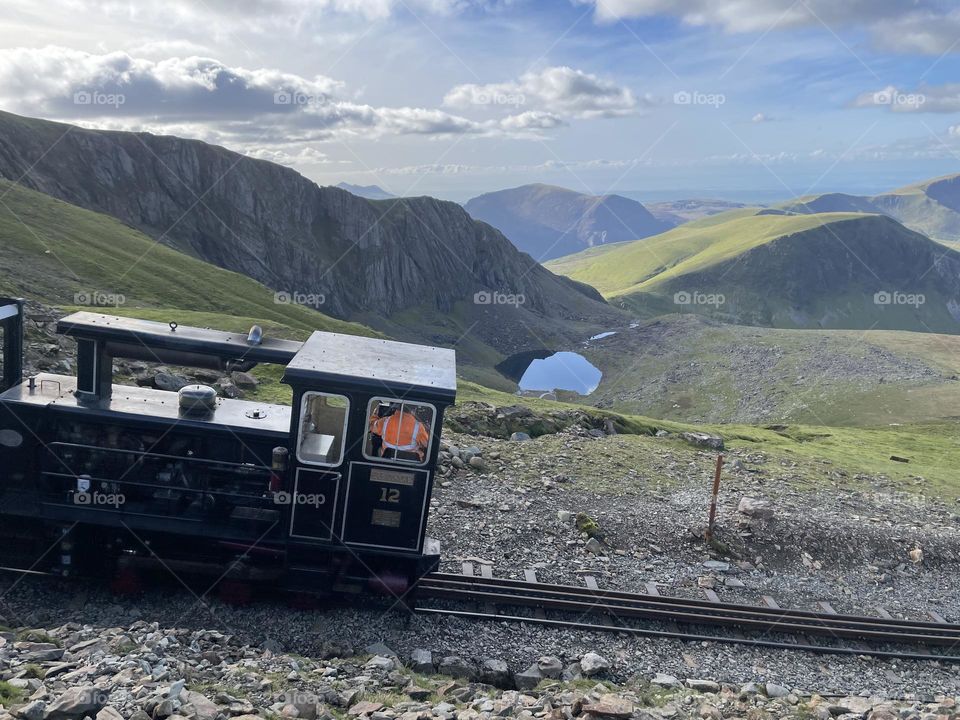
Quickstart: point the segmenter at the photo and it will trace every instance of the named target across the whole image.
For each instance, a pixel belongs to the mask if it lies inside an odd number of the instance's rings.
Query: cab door
[[[290,504],[290,538],[328,542],[334,540],[336,511],[343,484],[348,425],[351,407],[350,398],[346,395],[317,391],[304,391],[300,397],[295,413],[293,440],[295,444],[290,490],[283,494],[283,501]]]
[[[24,301],[18,299],[0,298],[0,349],[0,393],[6,390],[22,381],[23,324]]]
[[[362,459],[351,462],[348,471],[343,514],[342,539],[344,544],[405,552],[419,552],[422,547],[436,453],[435,435],[439,412],[433,404],[403,398],[375,397],[368,402],[361,453]]]

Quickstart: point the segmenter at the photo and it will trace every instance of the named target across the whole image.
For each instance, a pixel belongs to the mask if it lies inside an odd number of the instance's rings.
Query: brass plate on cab
[[[413,473],[388,470],[383,468],[375,467],[370,470],[370,481],[411,487],[414,485],[416,477]]]
[[[398,512],[378,509],[373,509],[372,514],[371,525],[395,528],[401,527],[402,513]]]

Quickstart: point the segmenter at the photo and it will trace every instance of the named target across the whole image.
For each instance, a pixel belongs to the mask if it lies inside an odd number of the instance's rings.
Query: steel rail
[[[429,588],[434,586],[494,589],[505,589],[516,592],[575,598],[587,598],[607,602],[625,602],[652,607],[677,608],[714,613],[727,610],[732,613],[745,613],[759,617],[773,617],[870,626],[895,627],[933,632],[960,633],[960,624],[946,624],[941,622],[908,620],[836,613],[824,613],[792,608],[775,608],[692,599],[682,597],[588,588],[570,585],[547,584],[498,578],[489,578],[441,573],[433,573],[425,576],[420,582],[422,587]]]
[[[853,656],[869,656],[887,659],[901,659],[921,661],[935,661],[949,663],[960,663],[960,656],[956,656],[900,651],[878,650],[869,650],[847,647],[838,647],[788,643],[762,639],[738,638],[727,636],[718,636],[679,631],[657,630],[625,626],[607,625],[577,621],[570,621],[533,617],[433,608],[416,608],[416,613],[506,622],[530,623],[548,626],[602,632],[617,632],[646,637],[702,642],[712,642],[768,648],[810,652],[820,654],[848,655]]]
[[[857,639],[904,644],[949,646],[960,645],[960,625],[809,612],[740,605],[567,586],[435,573],[424,578],[418,586],[418,596],[449,600],[482,602],[486,605],[525,606],[581,614],[679,622],[697,625],[723,625],[776,633],[827,636],[839,639]],[[486,614],[492,619],[506,617],[492,612]],[[877,653],[854,648],[853,653]],[[608,626],[620,630],[622,626]]]

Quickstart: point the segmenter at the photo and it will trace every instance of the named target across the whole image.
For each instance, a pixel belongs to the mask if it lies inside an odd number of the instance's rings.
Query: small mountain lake
[[[583,356],[578,353],[563,350],[541,359],[534,359],[524,372],[519,382],[520,391],[540,391],[563,390],[573,391],[585,395],[592,393],[600,383],[602,373]]]

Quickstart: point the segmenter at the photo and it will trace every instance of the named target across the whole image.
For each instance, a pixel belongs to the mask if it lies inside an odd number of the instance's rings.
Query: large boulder
[[[234,384],[240,388],[246,390],[251,390],[256,389],[259,384],[259,382],[255,376],[247,372],[239,371],[233,371],[231,374],[231,378]]]
[[[527,690],[532,690],[543,680],[543,676],[540,671],[537,663],[533,663],[526,671],[514,674],[514,682],[517,689],[522,691]]]
[[[191,380],[185,376],[164,372],[158,372],[154,377],[154,384],[157,389],[173,392],[177,392],[187,385],[191,384]]]
[[[752,520],[758,520],[767,521],[773,519],[775,515],[775,511],[772,504],[769,500],[756,498],[745,496],[740,501],[738,507],[738,513]]]
[[[537,663],[538,670],[543,677],[552,679],[556,679],[560,678],[564,669],[563,661],[559,658],[554,656],[541,656]]]
[[[697,447],[720,451],[724,449],[724,442],[722,438],[718,436],[703,432],[695,431],[681,433],[680,437],[687,443]]]
[[[434,668],[432,652],[426,649],[415,649],[411,652],[410,659],[410,668],[415,672],[425,674],[433,674]]]
[[[438,673],[456,678],[471,680],[476,676],[476,669],[471,663],[458,656],[447,656],[442,658],[438,666]]]
[[[512,685],[512,677],[507,663],[500,659],[489,658],[482,661],[480,672],[480,678],[481,682],[500,688],[504,688],[509,689]]]
[[[94,686],[81,686],[68,689],[47,706],[44,716],[45,720],[66,720],[74,718],[81,718],[88,715],[94,716],[109,703],[109,692]]]
[[[583,705],[583,711],[592,717],[615,718],[629,718],[633,715],[635,708],[632,702],[615,694],[603,694],[597,700]]]
[[[221,711],[218,705],[210,700],[200,693],[188,690],[183,690],[179,698],[183,705],[179,712],[193,720],[215,720]]]
[[[583,676],[590,677],[610,669],[610,664],[608,660],[599,654],[592,652],[588,652],[581,658],[579,663]]]

